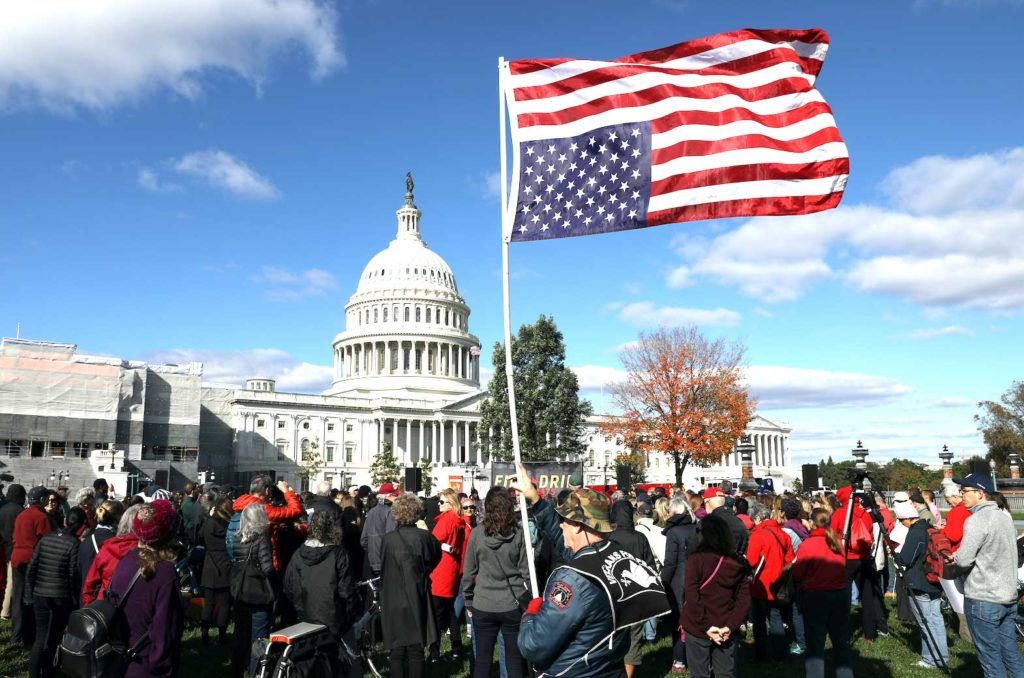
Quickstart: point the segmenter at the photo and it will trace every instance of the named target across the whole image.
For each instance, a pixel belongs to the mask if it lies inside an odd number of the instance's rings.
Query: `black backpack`
[[[127,647],[128,629],[121,608],[128,595],[142,574],[141,568],[131,579],[125,591],[119,596],[107,588],[104,598],[72,612],[59,646],[55,663],[63,674],[77,678],[113,678],[123,676],[129,663],[149,642],[148,632],[132,647]],[[111,603],[112,595],[117,602]]]

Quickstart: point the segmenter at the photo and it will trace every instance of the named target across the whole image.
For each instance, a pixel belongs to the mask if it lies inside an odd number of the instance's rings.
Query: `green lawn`
[[[854,633],[854,675],[875,678],[910,678],[942,675],[937,671],[917,668],[919,641],[916,627],[904,625],[897,620],[889,604],[891,637],[868,644],[859,639],[859,630]],[[215,645],[205,648],[200,645],[198,627],[189,627],[185,636],[182,678],[224,678],[228,664],[229,648]],[[740,676],[754,678],[777,678],[803,675],[802,658],[793,658],[781,663],[755,663],[752,645],[742,644],[741,649],[741,663]],[[672,658],[671,643],[666,624],[662,630],[663,638],[645,649],[643,666],[635,673],[637,678],[661,678],[668,673]],[[7,676],[27,676],[28,652],[20,648],[13,648],[7,643],[11,623],[3,621],[0,625],[0,674]],[[972,647],[958,638],[955,633],[949,632],[952,676],[976,678],[982,674]],[[458,663],[448,662],[426,667],[427,676],[443,676],[447,678],[467,678],[469,664],[464,660]],[[859,610],[854,609],[853,627],[859,629]],[[825,675],[832,675],[829,663]]]

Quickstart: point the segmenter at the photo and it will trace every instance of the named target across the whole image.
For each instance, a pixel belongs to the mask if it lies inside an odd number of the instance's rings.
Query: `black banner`
[[[539,494],[543,497],[557,493],[564,489],[569,488],[569,478],[576,473],[582,481],[583,472],[581,463],[563,462],[526,462],[524,464],[531,479],[537,487]],[[491,484],[497,486],[512,487],[517,479],[514,463],[509,462],[491,461]]]

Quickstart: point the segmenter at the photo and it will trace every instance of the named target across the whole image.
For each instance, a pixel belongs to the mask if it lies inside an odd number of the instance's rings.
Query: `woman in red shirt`
[[[826,631],[832,642],[837,678],[853,678],[849,644],[850,622],[850,595],[847,583],[846,560],[839,537],[829,526],[829,513],[824,509],[816,508],[811,513],[812,530],[809,536],[802,542],[791,572],[801,591],[801,607],[804,618],[806,638],[805,670],[807,678],[824,678],[824,655]]]
[[[435,524],[432,530],[433,536],[441,543],[442,555],[441,561],[431,573],[431,593],[439,638],[430,647],[430,663],[439,661],[439,643],[440,637],[446,629],[450,631],[453,659],[458,659],[461,652],[461,637],[458,618],[454,607],[463,570],[463,563],[470,530],[467,517],[463,514],[460,499],[453,489],[444,489],[439,494],[439,507],[441,512],[435,519]]]

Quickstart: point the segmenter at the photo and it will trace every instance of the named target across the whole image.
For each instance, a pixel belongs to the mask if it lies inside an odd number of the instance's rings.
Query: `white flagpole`
[[[502,56],[498,58],[499,76],[500,161],[502,249],[503,295],[505,359],[505,371],[509,403],[514,459],[516,464],[519,483],[523,486],[531,480],[520,471],[521,455],[516,406],[513,370],[510,302],[509,243],[511,235],[511,216],[508,207],[506,120],[506,108],[505,87],[508,70],[507,63]],[[540,597],[525,496],[520,491],[518,499],[526,548],[532,597]]]

